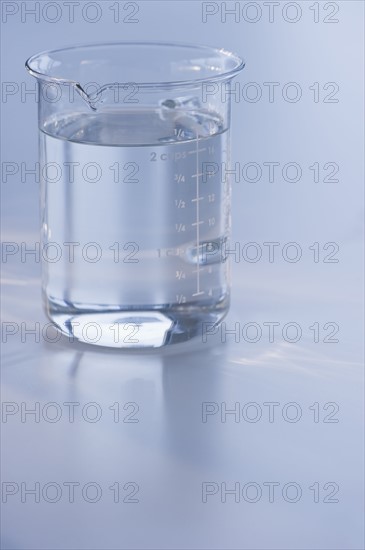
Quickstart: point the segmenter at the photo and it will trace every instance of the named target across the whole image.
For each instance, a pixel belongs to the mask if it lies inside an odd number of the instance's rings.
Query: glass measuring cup
[[[81,341],[98,345],[127,348],[158,347],[186,340],[215,328],[228,311],[230,295],[229,260],[230,214],[230,183],[223,173],[229,159],[230,93],[231,80],[244,66],[242,60],[232,53],[207,47],[178,44],[121,42],[79,46],[41,53],[29,58],[25,67],[38,81],[39,105],[38,109],[41,187],[42,292],[47,315],[64,334]]]

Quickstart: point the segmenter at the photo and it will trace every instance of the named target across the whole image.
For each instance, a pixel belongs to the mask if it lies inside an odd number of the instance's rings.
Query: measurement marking
[[[204,175],[204,172],[199,172],[197,173],[192,175],[192,178],[199,178],[199,177]]]
[[[207,148],[200,148],[202,149],[191,150],[193,151],[188,151],[187,155],[188,154],[193,154],[199,152],[197,153],[202,152],[203,152],[207,150]]]
[[[196,221],[198,222],[194,222],[190,225],[195,226],[200,225],[204,223],[204,221]]]
[[[202,291],[198,291],[198,292],[192,294],[193,297],[204,294],[206,292]]]
[[[191,198],[191,202],[195,202],[201,200],[205,199],[203,198],[205,197],[200,197],[192,199]]]

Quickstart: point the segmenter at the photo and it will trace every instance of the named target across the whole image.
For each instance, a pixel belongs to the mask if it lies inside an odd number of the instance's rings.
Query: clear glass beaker
[[[116,347],[158,347],[188,339],[219,323],[228,311],[230,295],[229,261],[230,213],[230,184],[225,174],[229,160],[230,92],[231,80],[245,66],[239,57],[222,49],[181,44],[120,42],[79,46],[41,53],[29,58],[25,68],[38,80],[41,193],[42,285],[46,314],[62,332],[83,342]]]

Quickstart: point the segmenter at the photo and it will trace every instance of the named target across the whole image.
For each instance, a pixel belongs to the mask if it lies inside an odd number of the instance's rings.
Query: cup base
[[[228,312],[229,304],[229,297],[227,296],[217,304],[207,307],[201,307],[185,305],[167,309],[103,311],[92,312],[88,311],[66,311],[47,307],[47,313],[50,319],[62,333],[72,341],[76,340],[83,343],[99,346],[128,349],[157,348],[187,341],[193,338],[200,338],[203,342],[209,334],[214,334],[218,325]]]

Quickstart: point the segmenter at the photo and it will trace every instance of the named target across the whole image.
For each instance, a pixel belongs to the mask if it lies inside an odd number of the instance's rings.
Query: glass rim
[[[79,85],[78,81],[61,77],[52,76],[44,72],[40,72],[32,68],[32,64],[37,60],[44,56],[81,49],[126,46],[146,47],[159,46],[163,48],[169,47],[174,48],[183,48],[215,54],[219,58],[232,59],[235,63],[234,67],[229,70],[223,70],[218,74],[203,78],[176,80],[156,82],[135,82],[138,86],[148,88],[180,87],[203,83],[212,82],[231,79],[235,76],[245,67],[245,60],[235,53],[223,48],[217,48],[205,45],[181,42],[141,41],[110,41],[112,42],[88,43],[82,43],[55,49],[42,51],[29,57],[24,64],[29,74],[41,80],[63,84],[66,83]]]

